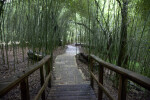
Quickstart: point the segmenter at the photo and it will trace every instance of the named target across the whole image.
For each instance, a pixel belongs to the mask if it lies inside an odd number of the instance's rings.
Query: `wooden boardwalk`
[[[69,45],[66,51],[67,52],[63,54],[58,56],[57,57],[55,61],[53,73],[52,86],[52,87],[48,96],[47,100],[96,100],[96,96],[95,96],[94,92],[88,83],[90,82],[85,81],[84,76],[81,71],[80,72],[77,66],[76,60],[75,57],[77,51],[78,53],[78,49],[76,47]]]
[[[55,85],[68,85],[83,84],[87,83],[89,82],[85,81],[85,78],[81,70],[78,69],[75,56],[76,54],[77,51],[78,53],[78,49],[76,49],[76,47],[69,45],[68,48],[67,48],[65,53],[56,57],[54,66],[53,71],[53,77],[52,81],[53,79],[52,84]]]
[[[86,84],[81,84],[83,85],[58,85],[52,86],[51,90],[48,96],[47,100],[97,100],[93,90],[90,85]]]
[[[103,85],[103,82],[104,68],[108,68],[108,69],[120,74],[119,85],[118,96],[118,100],[126,100],[127,81],[129,80],[134,82],[146,89],[150,91],[150,78],[141,75],[136,73],[120,67],[106,62],[102,60],[94,55],[89,55],[90,57],[90,68],[89,72],[91,76],[90,78],[90,82],[86,82],[84,79],[84,75],[82,73],[78,68],[76,63],[75,56],[76,52],[77,52],[75,47],[71,46],[67,49],[67,50],[65,54],[61,55],[59,55],[55,63],[53,72],[52,70],[51,70],[53,66],[51,66],[52,58],[49,54],[40,61],[24,71],[16,74],[17,75],[12,76],[9,78],[0,83],[0,99],[4,97],[2,96],[7,96],[6,94],[18,85],[20,86],[21,96],[21,100],[30,100],[29,86],[28,77],[29,76],[39,69],[40,69],[40,77],[41,87],[34,99],[35,100],[41,100],[39,99],[46,100],[97,100],[101,100],[106,98],[103,98],[103,93],[111,100],[116,100],[111,95],[105,88]],[[93,62],[95,62],[99,63],[99,67],[98,74],[99,72],[98,78],[94,75],[93,70]],[[96,98],[95,94],[92,88],[90,87],[93,87],[93,83],[94,81],[97,83],[98,87],[98,98]],[[48,86],[50,89],[50,91],[47,96],[45,94],[46,90],[45,90]]]

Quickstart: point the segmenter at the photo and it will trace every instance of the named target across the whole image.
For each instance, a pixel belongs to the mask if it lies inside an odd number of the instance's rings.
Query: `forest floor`
[[[28,48],[24,48],[23,51],[24,49],[24,60],[23,62],[23,57],[22,50],[23,49],[19,48],[15,51],[17,51],[16,56],[16,61],[15,61],[16,63],[14,63],[14,57],[12,48],[11,50],[10,48],[8,52],[9,60],[9,69],[6,62],[6,64],[3,64],[2,56],[0,54],[0,82],[2,82],[2,80],[6,79],[11,76],[14,75],[19,72],[23,71],[29,67],[27,66],[30,66],[34,64],[35,62],[36,64],[36,62],[28,58],[27,51],[28,53]],[[31,75],[30,75],[28,79],[29,83],[29,88],[31,99],[32,100],[34,97],[38,92],[41,86],[40,85],[40,71],[38,70],[35,72]],[[0,100],[19,100],[21,99],[19,85],[13,89],[4,96],[5,97],[0,98]],[[63,54],[66,50],[67,47],[63,47],[61,46],[54,50],[53,55],[53,61],[55,61],[55,59],[58,55]],[[49,88],[47,88],[46,91],[46,95],[48,94],[49,90]],[[14,64],[15,64],[15,70],[14,68]],[[7,60],[5,57],[5,61]],[[6,55],[5,56],[6,58]]]
[[[9,58],[9,66],[10,64],[9,70],[7,64],[3,64],[1,54],[0,57],[0,82],[4,79],[5,79],[13,75],[14,75],[19,72],[25,70],[29,66],[34,64],[35,62],[28,58],[27,54],[28,48],[24,48],[24,60],[23,62],[22,49],[20,48],[18,49],[17,50],[16,57],[15,69],[15,73],[14,70],[14,60],[13,51],[11,48],[8,52]],[[29,88],[31,99],[32,100],[39,90],[41,86],[40,85],[40,73],[38,69],[36,72],[35,72],[30,76],[29,77]],[[128,100],[150,100],[150,94],[149,92],[145,92],[142,90],[136,89],[138,88],[130,87],[132,88],[128,90],[127,99]],[[117,99],[118,95],[118,90],[113,86],[113,82],[109,77],[105,77],[110,73],[105,73],[104,76],[104,86],[109,93],[115,98],[113,99]],[[0,98],[0,100],[20,100],[20,90],[18,85],[17,87],[12,90],[6,94],[3,98]],[[79,69],[81,69],[86,79],[86,81],[89,81],[90,77],[89,73],[85,70],[88,70],[88,63],[84,63],[79,60],[78,55],[75,57],[78,59],[76,59]],[[57,56],[62,54],[66,52],[67,47],[58,47],[58,48],[54,50],[53,57],[54,58],[53,61],[55,61],[55,59]],[[95,93],[97,94],[98,87],[94,81],[94,83]],[[85,51],[79,46],[78,47],[81,53]],[[103,97],[103,100],[108,100],[108,99],[105,94]],[[95,69],[94,72],[97,77],[98,75],[98,73]],[[49,90],[49,88],[47,88],[46,91],[46,95],[48,94]],[[5,60],[6,62],[6,59]]]
[[[142,90],[140,87],[138,87],[132,86],[128,84],[128,85],[130,88],[128,91],[127,96],[127,100],[150,100],[150,91],[145,90],[147,91]],[[114,87],[113,82],[110,78],[110,75],[112,78],[112,73],[111,76],[108,70],[104,70],[104,81],[103,79],[105,89],[109,92],[114,99],[117,100],[118,96],[118,89]],[[79,54],[77,54],[76,57],[77,64],[79,68],[80,69],[81,69],[83,73],[86,78],[86,81],[90,81],[90,74],[87,72],[88,68],[88,62],[85,62],[87,63],[81,61],[81,58],[79,58]],[[94,82],[94,90],[96,94],[97,96],[98,94],[98,84],[97,86],[96,82]],[[78,46],[78,47],[80,51],[80,53],[85,53],[82,47]],[[107,96],[103,93],[103,100],[109,100]],[[94,70],[94,73],[98,79],[98,74],[97,70]],[[130,83],[134,84],[133,82]]]

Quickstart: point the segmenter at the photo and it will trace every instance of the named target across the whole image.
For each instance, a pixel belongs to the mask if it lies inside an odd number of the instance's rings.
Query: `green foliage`
[[[148,14],[150,13],[150,0],[139,0],[136,4],[136,11],[139,15],[139,12],[142,16],[142,19],[146,19]]]

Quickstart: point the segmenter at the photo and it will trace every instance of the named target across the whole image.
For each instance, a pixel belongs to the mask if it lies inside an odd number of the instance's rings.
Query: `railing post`
[[[29,90],[28,79],[29,78],[25,78],[20,84],[21,94],[21,100],[30,100]]]
[[[127,78],[121,75],[120,78],[119,83],[119,87],[118,100],[126,100],[126,91],[127,87],[126,89],[127,85]]]
[[[52,71],[53,67],[53,55],[51,55],[50,60],[50,71]]]
[[[49,59],[46,63],[45,65],[46,69],[46,76],[48,76],[48,74],[49,74],[51,70],[51,66],[50,61],[52,59]],[[49,89],[51,86],[51,77],[48,84]]]
[[[100,64],[99,69],[99,81],[103,86],[103,75],[104,69],[103,65]],[[98,100],[102,100],[103,92],[99,86],[98,89]]]
[[[90,70],[93,74],[93,60],[90,56]],[[91,74],[90,83],[91,87],[94,88],[93,78]]]
[[[40,68],[40,74],[41,86],[42,87],[44,83],[44,77],[43,66]],[[42,100],[45,100],[45,89],[42,94],[42,98],[41,96]]]

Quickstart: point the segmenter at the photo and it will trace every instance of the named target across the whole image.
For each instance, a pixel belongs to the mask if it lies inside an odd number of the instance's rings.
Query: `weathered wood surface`
[[[30,100],[29,89],[28,78],[24,79],[20,84],[21,94],[21,100]]]
[[[44,92],[46,87],[47,87],[49,80],[51,76],[51,74],[50,72],[48,76],[47,76],[45,81],[43,85],[42,86],[42,87],[39,91],[34,100],[39,100],[42,94],[42,100],[45,100],[45,92]]]
[[[103,78],[104,68],[101,64],[99,67],[99,81],[103,86]],[[102,100],[103,92],[101,88],[99,86],[98,88],[98,100]]]
[[[106,62],[102,60],[94,55],[91,55],[91,57],[95,60],[101,65],[102,65],[107,68],[113,71],[114,71],[119,74],[126,77],[128,79],[136,83],[149,90],[150,90],[150,78],[143,76],[132,71],[130,71],[126,69],[120,67]]]
[[[83,84],[81,85],[56,85],[52,87],[48,96],[47,100],[97,100],[97,99],[94,92],[91,87],[91,86],[87,84]]]
[[[41,86],[42,87],[44,83],[44,74],[43,67],[41,67],[40,70],[40,74]],[[45,100],[45,91],[41,91],[43,92],[41,98],[43,99],[41,100]],[[37,98],[36,97],[36,99],[37,99]]]
[[[76,61],[75,56],[78,51],[79,50],[75,47],[70,45],[71,46],[67,46],[69,47],[67,48],[65,53],[56,57],[55,62],[53,69],[53,77],[54,75],[53,79],[52,84],[57,85],[65,85],[82,84],[87,83],[87,81],[85,81],[84,73],[83,75],[82,72],[78,69]]]
[[[50,56],[49,55],[45,57],[40,61],[34,65],[33,65],[28,69],[15,75],[14,75],[11,77],[7,79],[0,82],[0,98],[2,96],[8,92],[13,88],[16,86],[22,81],[30,75],[35,71],[43,66],[43,64],[45,64],[46,63],[49,58],[50,60]]]
[[[104,87],[103,84],[102,85],[94,75],[92,72],[90,72],[92,77],[96,82],[101,90],[108,96],[110,100],[115,100],[113,98]]]
[[[124,76],[120,76],[119,87],[118,100],[126,100],[126,96],[127,84],[127,80]]]
[[[102,77],[103,77],[102,75],[103,71],[102,73],[103,68],[102,68],[103,67],[107,68],[117,73],[118,74],[120,74],[119,89],[118,96],[118,100],[126,100],[126,96],[127,82],[128,79],[140,85],[146,89],[150,90],[150,78],[148,78],[139,74],[136,73],[120,67],[106,62],[102,60],[94,55],[90,55],[90,59],[93,60],[94,60],[100,64],[102,67],[101,67],[100,66],[101,70],[99,70],[99,72],[101,75],[99,77],[99,82],[96,78],[92,72],[92,70],[90,71],[91,73],[92,78],[94,78],[94,79],[97,83],[99,87],[99,93],[98,100],[102,100],[102,91],[112,100],[113,100],[113,99],[110,94],[106,91],[102,84]],[[91,65],[93,65],[92,63]]]
[[[93,74],[93,61],[94,60],[90,59],[90,69]],[[92,75],[91,74],[90,83],[91,87],[94,88],[94,84]]]
[[[91,74],[91,87],[90,85],[83,82],[84,80],[80,77],[82,77],[79,72],[79,70],[77,71],[74,55],[69,54],[76,51],[73,51],[69,50],[65,56],[59,56],[60,58],[55,60],[57,60],[57,68],[55,65],[55,74],[60,76],[56,76],[55,84],[54,85],[53,85],[47,98],[47,100],[97,100],[97,99],[94,92],[92,88],[93,86],[93,80],[95,80],[99,87],[99,91],[98,98],[100,100],[102,100],[102,96],[103,92],[111,99],[109,100],[113,100],[113,99],[110,94],[106,91],[103,85],[103,74],[104,68],[107,68],[119,74],[120,74],[120,83],[119,87],[118,100],[125,100],[126,92],[127,79],[128,79],[135,82],[149,90],[150,90],[150,79],[141,75],[112,64],[108,63],[93,55],[90,56],[90,60],[91,59],[99,63],[100,67],[99,72],[99,78],[97,79],[92,72],[93,72],[93,62],[91,62],[91,71],[88,72]],[[44,90],[48,83],[50,88],[51,87],[50,80],[49,80],[51,75],[50,72],[51,71],[49,59],[50,59],[50,56],[47,56],[44,58],[36,64],[32,66],[28,69],[13,76],[2,82],[0,82],[0,97],[2,96],[13,88],[20,83],[21,83],[22,97],[26,97],[24,96],[27,95],[27,99],[29,100],[28,91],[27,77],[35,71],[40,68],[41,70],[41,83],[42,87],[35,98],[35,100],[39,99],[42,93],[43,93],[42,99],[45,100],[45,95]],[[47,78],[46,79],[44,83],[44,81],[43,66],[45,63],[46,74]],[[74,77],[74,76],[77,75],[77,79],[81,79],[77,81]],[[63,85],[62,86],[62,82],[67,82]],[[58,84],[56,84],[56,83],[60,83]],[[26,89],[26,91],[23,90]]]

